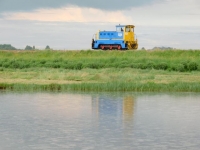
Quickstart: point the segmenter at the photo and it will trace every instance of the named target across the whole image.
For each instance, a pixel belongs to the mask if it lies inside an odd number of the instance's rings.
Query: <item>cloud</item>
[[[118,22],[116,23],[125,22],[129,22],[132,20],[130,16],[126,16],[120,11],[106,12],[99,9],[90,8],[70,7],[72,8],[67,7],[66,8],[50,9],[41,9],[31,12],[25,12],[7,13],[3,13],[4,17],[9,20],[26,20],[39,21],[58,22]]]
[[[51,0],[46,1],[48,0],[0,0],[0,12],[8,12],[13,11],[11,12],[20,11],[29,11],[41,8],[53,8],[64,7],[69,5],[73,5],[81,7],[92,8],[94,8],[104,10],[125,10],[133,7],[147,5],[158,2],[163,1],[167,1],[165,0],[128,0],[124,1],[122,0],[118,1],[114,0],[101,0],[97,1],[93,0]]]
[[[200,18],[199,20],[200,15],[200,11],[199,6],[200,2],[197,0],[190,0],[186,1],[180,0],[169,0],[164,3],[159,3],[151,5],[141,7],[133,8],[129,11],[123,11],[123,14],[126,16],[133,14],[132,16],[132,20],[138,24],[136,25],[156,26],[200,26]]]
[[[150,26],[200,26],[200,21],[198,18],[200,15],[200,10],[197,4],[197,0],[190,0],[190,2],[186,2],[181,0],[177,0],[173,1],[169,0],[164,3],[159,3],[151,5],[133,8],[127,10],[105,11],[100,9],[92,8],[87,8],[75,6],[71,6],[59,8],[39,9],[33,11],[27,12],[12,12],[2,13],[4,19],[11,20],[21,20],[53,22],[81,22],[92,23],[90,22],[106,23],[111,22],[109,23],[133,24],[137,26],[141,25]]]

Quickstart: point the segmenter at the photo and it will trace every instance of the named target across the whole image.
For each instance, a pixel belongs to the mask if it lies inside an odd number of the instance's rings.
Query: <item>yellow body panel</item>
[[[136,38],[135,40],[134,27],[133,25],[128,25],[126,26],[125,27],[125,28],[123,32],[124,32],[124,40],[127,44],[128,45],[128,49],[137,49],[138,47],[138,42]]]

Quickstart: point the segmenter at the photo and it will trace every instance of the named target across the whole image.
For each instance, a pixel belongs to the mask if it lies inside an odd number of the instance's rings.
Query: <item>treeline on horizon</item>
[[[172,50],[162,51],[164,50],[156,51],[147,51],[143,50],[137,51],[94,51],[90,50],[84,51],[85,50],[79,51],[52,51],[46,50],[48,51],[29,51],[14,53],[11,51],[0,51],[0,67],[2,71],[5,68],[17,69],[36,68],[46,68],[67,69],[80,70],[86,68],[96,69],[113,68],[126,68],[143,69],[141,70],[150,69],[161,70],[183,72],[200,71],[200,51],[196,50],[192,51],[180,50]]]
[[[0,50],[36,50],[36,47],[35,46],[31,46],[27,45],[24,49],[18,49],[13,46],[10,44],[0,44]],[[47,45],[45,48],[46,50],[50,50],[51,49],[50,46]]]

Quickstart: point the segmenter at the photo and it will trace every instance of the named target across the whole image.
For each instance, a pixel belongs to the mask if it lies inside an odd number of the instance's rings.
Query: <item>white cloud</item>
[[[60,22],[118,22],[116,23],[123,22],[127,22],[132,19],[131,18],[130,16],[126,16],[120,11],[110,12],[92,8],[69,7],[68,7],[64,8],[54,9],[39,9],[35,11],[31,12],[25,12],[9,13],[5,13],[3,14],[5,19],[12,20],[30,20],[41,21]]]
[[[132,18],[138,22],[138,25],[163,26],[199,26],[200,24],[200,12],[199,5],[200,7],[200,2],[196,0],[189,0],[185,1],[181,0],[169,0],[164,3],[158,3],[150,6],[146,6],[134,8],[133,7],[131,11],[127,11],[125,12],[128,16],[128,14],[132,14]]]
[[[132,7],[136,7],[141,6],[150,5],[154,3],[157,3],[165,1],[166,0],[126,0],[125,2],[121,0],[122,1],[110,0],[101,0],[99,1],[89,0],[46,0],[0,0],[0,13],[3,12],[30,11],[35,10],[41,8],[58,8],[66,6],[73,5],[80,7],[89,8],[94,8],[103,10],[107,10],[112,11],[129,9]]]
[[[92,8],[85,8],[74,6],[67,7],[54,9],[40,9],[30,12],[22,12],[4,13],[3,15],[5,19],[14,20],[28,20],[56,22],[111,22],[125,24],[131,24],[149,26],[200,26],[200,8],[199,10],[200,2],[197,0],[189,0],[185,1],[181,0],[167,0],[162,3],[157,3],[152,5],[137,7],[128,10],[118,11],[106,11],[98,9]]]

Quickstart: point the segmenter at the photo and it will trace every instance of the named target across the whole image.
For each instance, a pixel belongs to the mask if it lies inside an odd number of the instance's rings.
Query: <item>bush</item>
[[[10,66],[10,63],[8,62],[4,62],[2,65],[2,67],[7,68],[11,67]]]
[[[86,65],[87,68],[96,69],[104,68],[103,67],[104,65],[100,63],[90,63]]]
[[[162,70],[167,70],[168,68],[168,64],[164,62],[160,62],[162,63],[159,63],[155,65],[154,66],[155,69]]]
[[[189,70],[188,69],[188,65],[189,61],[184,61],[180,63],[184,66],[185,71]]]
[[[184,72],[185,70],[184,65],[183,64],[179,64],[173,67],[174,72],[175,71]]]
[[[131,65],[131,68],[142,69],[147,69],[147,65],[143,63],[135,63]]]
[[[81,70],[83,68],[83,64],[81,63],[77,63],[74,67],[74,69],[79,70]]]
[[[129,61],[124,60],[119,63],[118,64],[117,68],[123,68],[130,67],[129,63],[127,62]]]
[[[53,67],[53,63],[51,62],[46,62],[44,65],[44,66],[49,68]]]
[[[151,62],[147,62],[146,67],[146,68],[153,69],[155,65],[155,63],[150,61]]]
[[[189,62],[188,65],[188,70],[190,71],[194,71],[198,69],[198,64],[195,62]]]
[[[62,64],[62,67],[65,69],[74,69],[75,67],[74,63],[70,62],[64,64]]]
[[[20,65],[18,61],[12,60],[10,63],[10,68],[20,68]]]
[[[4,62],[1,60],[0,61],[0,67],[2,67]]]
[[[61,63],[59,62],[55,63],[52,63],[52,68],[61,68]]]
[[[47,62],[45,60],[41,60],[40,63],[41,64],[45,64]]]

